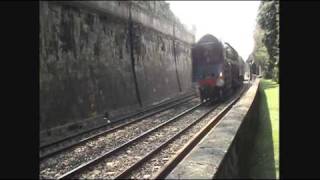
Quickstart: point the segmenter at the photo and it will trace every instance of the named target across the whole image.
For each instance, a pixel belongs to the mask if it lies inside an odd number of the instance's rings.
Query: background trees
[[[254,49],[253,54],[254,61],[258,64],[263,68],[264,76],[266,78],[271,78],[278,82],[279,82],[279,1],[261,1],[258,12],[257,19],[257,23],[256,28],[254,33],[255,45]]]

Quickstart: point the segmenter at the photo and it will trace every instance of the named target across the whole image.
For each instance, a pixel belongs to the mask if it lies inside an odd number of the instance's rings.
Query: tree
[[[257,25],[255,31],[254,36],[255,44],[254,49],[253,58],[258,65],[262,67],[264,73],[267,73],[265,76],[269,76],[268,75],[267,65],[269,57],[267,50],[262,40],[264,36],[264,31],[259,27],[261,26]]]
[[[255,39],[255,46],[253,54],[254,54],[255,58],[258,62],[263,67],[265,74],[265,78],[272,78],[278,82],[279,82],[279,67],[278,69],[279,61],[279,1],[262,1],[259,7],[257,19],[257,24],[254,37]]]

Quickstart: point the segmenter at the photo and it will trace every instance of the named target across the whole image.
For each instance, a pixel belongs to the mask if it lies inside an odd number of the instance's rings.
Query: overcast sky
[[[196,41],[200,39],[205,34],[209,33],[226,42],[230,43],[242,57],[246,61],[248,56],[252,52],[254,44],[253,34],[256,22],[256,18],[260,1],[165,1],[170,3],[170,8],[183,24],[187,25],[191,29],[193,23],[196,27]]]

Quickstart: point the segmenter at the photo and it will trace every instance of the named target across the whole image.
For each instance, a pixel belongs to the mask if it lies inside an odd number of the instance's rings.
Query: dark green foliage
[[[255,32],[255,48],[253,54],[255,60],[258,64],[262,66],[264,73],[265,78],[271,78],[279,83],[279,66],[278,68],[279,60],[279,1],[262,1],[260,5],[258,14],[257,19],[257,26]]]

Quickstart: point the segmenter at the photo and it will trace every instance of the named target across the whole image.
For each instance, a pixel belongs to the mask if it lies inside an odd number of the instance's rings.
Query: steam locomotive
[[[243,81],[244,77],[245,65],[243,59],[239,56],[237,52],[230,44],[222,42],[212,35],[208,34],[200,39],[197,43],[193,45],[192,50],[192,76],[193,82],[197,83],[201,101],[202,102],[210,100],[214,101],[219,100],[217,101],[223,100],[227,97],[231,95],[235,90],[242,86]]]

